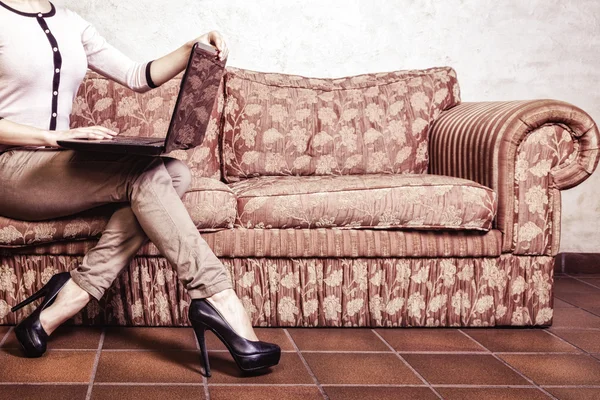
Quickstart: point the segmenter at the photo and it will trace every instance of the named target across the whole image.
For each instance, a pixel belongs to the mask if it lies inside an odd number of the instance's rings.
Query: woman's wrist
[[[56,142],[56,131],[43,130],[41,131],[41,135],[42,141],[44,146],[47,146],[58,147],[58,144]]]

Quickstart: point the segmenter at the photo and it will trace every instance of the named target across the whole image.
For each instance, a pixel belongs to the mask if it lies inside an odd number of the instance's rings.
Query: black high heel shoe
[[[45,353],[48,336],[41,324],[39,318],[42,311],[49,305],[54,302],[57,295],[70,278],[70,272],[64,272],[55,275],[39,290],[27,299],[13,307],[10,311],[14,312],[43,296],[45,300],[25,319],[21,323],[15,327],[15,334],[26,356],[33,358],[42,356]]]
[[[239,368],[243,371],[253,371],[273,366],[278,364],[280,359],[281,351],[280,347],[276,344],[260,341],[251,341],[237,334],[217,309],[212,306],[206,299],[193,299],[189,308],[189,319],[192,325],[200,345],[205,372],[207,377],[211,377],[207,350],[205,342],[205,334],[206,328],[210,330],[225,344]]]

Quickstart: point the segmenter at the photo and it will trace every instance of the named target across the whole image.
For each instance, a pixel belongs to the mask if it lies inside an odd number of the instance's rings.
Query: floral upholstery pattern
[[[560,190],[571,188],[588,178],[596,168],[600,160],[600,133],[596,124],[589,114],[573,105],[556,99],[519,101],[463,103],[442,113],[432,126],[430,142],[430,166],[429,173],[470,179],[491,188],[498,194],[498,211],[494,226],[504,233],[502,252],[527,255],[555,255],[559,252],[560,230]]]
[[[116,131],[125,136],[158,137],[166,137],[170,120],[178,94],[182,74],[176,77],[157,88],[145,93],[137,93],[92,71],[89,71],[80,88],[74,101],[71,117],[71,127],[76,127],[100,125]],[[186,150],[178,150],[173,151],[167,154],[188,163],[193,176],[204,177],[209,177],[219,180],[221,176],[220,169],[220,157],[217,144],[220,129],[219,124],[224,100],[222,82],[218,102],[212,112],[211,121],[208,127],[203,143],[196,147]]]
[[[423,174],[366,174],[364,175],[295,177],[281,176],[270,176],[248,179],[229,185],[238,198],[238,220],[236,225],[248,228],[311,228],[318,227],[363,228],[457,229],[490,230],[496,211],[496,195],[491,189],[463,179]]]
[[[108,204],[73,215],[46,221],[27,221],[15,220],[0,216],[0,247],[16,247],[68,240],[77,240],[100,236],[115,209],[114,205]],[[211,178],[194,177],[187,192],[183,196],[182,200],[193,221],[200,231],[211,231],[228,228],[232,228],[236,217],[236,198],[232,191],[223,183]]]
[[[530,325],[549,326],[552,322],[553,257],[531,257],[506,254],[495,258],[249,258],[223,259],[224,266],[254,326],[269,327],[363,327],[462,326],[466,327],[508,325],[519,326]],[[73,320],[77,324],[96,324],[178,326],[188,325],[187,312],[190,300],[169,263],[161,257],[136,257],[128,268],[117,279],[100,303],[94,300]],[[72,269],[82,260],[82,256],[32,256],[16,255],[9,258],[0,258],[0,324],[14,323],[29,314],[36,305],[30,305],[16,313],[9,313],[9,308],[35,291],[55,273]]]
[[[517,200],[515,204],[515,234],[513,238],[514,253],[525,255],[545,254],[552,255],[558,251],[560,235],[560,195],[559,191],[550,187],[553,183],[549,176],[552,169],[558,169],[573,162],[577,154],[578,143],[573,141],[569,129],[558,124],[552,124],[543,126],[533,131],[519,146],[515,168],[515,191],[514,195]]]
[[[341,175],[375,173],[425,173],[428,165],[428,134],[430,125],[442,111],[460,103],[460,93],[455,71],[448,67],[363,75],[337,79],[317,79],[292,75],[259,73],[230,67],[226,76],[223,136],[224,179],[230,183],[245,178],[272,175]]]

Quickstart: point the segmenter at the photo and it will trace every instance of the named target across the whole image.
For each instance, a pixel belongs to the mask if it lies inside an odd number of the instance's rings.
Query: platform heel
[[[205,344],[205,332],[207,329],[211,331],[222,341],[229,351],[237,365],[243,371],[254,371],[276,365],[280,362],[281,350],[277,344],[260,341],[252,341],[238,335],[218,310],[205,299],[193,299],[190,305],[188,315],[199,342],[207,376],[211,376],[209,368],[208,355]]]

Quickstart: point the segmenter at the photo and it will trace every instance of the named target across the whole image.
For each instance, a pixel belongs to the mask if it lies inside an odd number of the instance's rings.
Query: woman
[[[45,352],[47,339],[57,327],[81,310],[92,297],[99,299],[145,242],[150,239],[169,262],[176,266],[178,275],[192,299],[188,316],[200,343],[206,376],[211,376],[203,333],[209,328],[225,343],[241,370],[255,370],[278,364],[281,348],[275,344],[259,341],[241,301],[237,296],[222,264],[203,240],[181,201],[192,177],[185,163],[171,157],[152,157],[76,151],[59,148],[56,140],[69,138],[110,139],[118,133],[100,126],[69,129],[69,117],[75,95],[86,73],[87,67],[138,92],[144,92],[163,84],[184,70],[193,43],[200,42],[214,46],[221,60],[227,57],[228,49],[220,34],[214,30],[205,34],[163,57],[146,63],[135,63],[105,41],[91,24],[69,9],[55,6],[47,0],[1,0],[0,5],[0,199],[0,215],[21,220],[44,220],[70,215],[107,203],[121,203],[110,219],[96,247],[88,252],[77,269],[55,275],[40,291],[12,309],[15,311],[39,298],[43,298],[38,308],[14,329],[26,356],[39,357]]]

